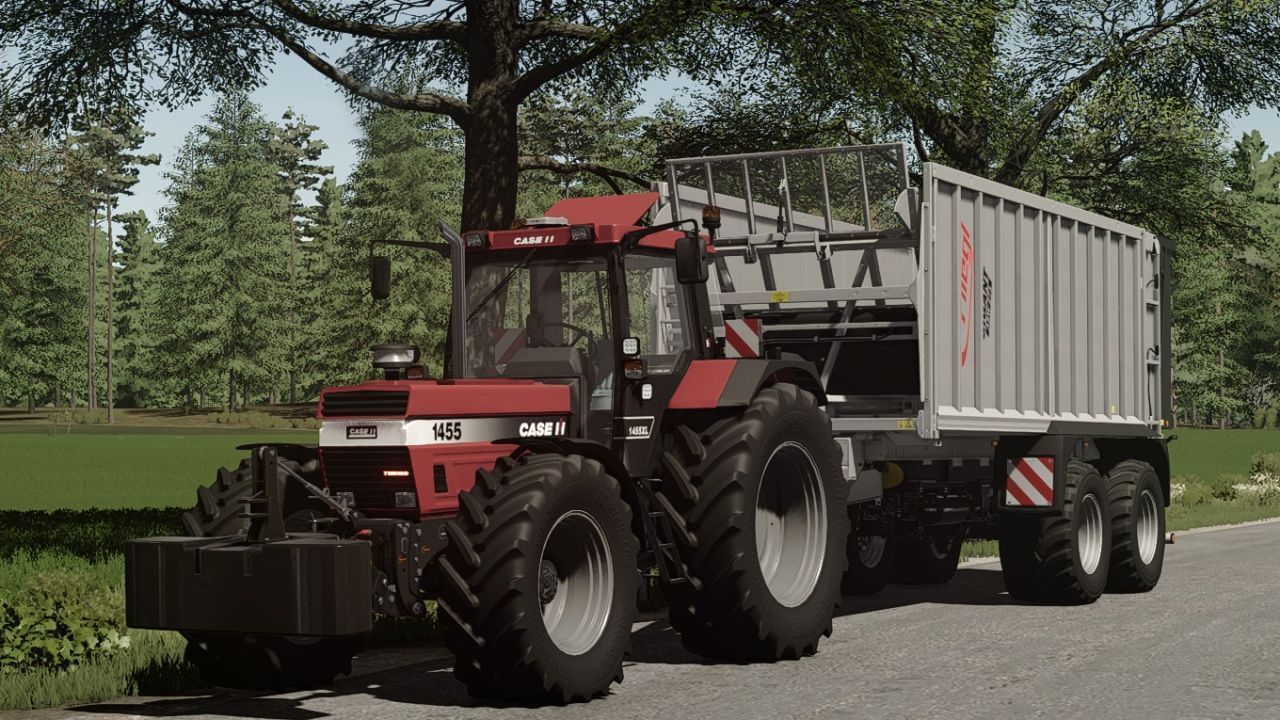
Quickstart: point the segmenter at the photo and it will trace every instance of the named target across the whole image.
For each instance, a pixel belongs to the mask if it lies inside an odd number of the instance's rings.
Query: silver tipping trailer
[[[864,590],[892,577],[908,583],[948,578],[964,538],[1000,538],[1011,593],[1033,598],[1053,575],[1040,554],[1057,517],[1082,534],[1071,553],[1078,575],[1072,585],[1045,592],[1059,599],[1093,599],[1106,583],[1107,565],[1114,586],[1147,590],[1158,579],[1169,484],[1168,457],[1162,430],[1170,418],[1169,244],[1142,228],[933,163],[912,174],[903,144],[885,144],[668,160],[656,221],[698,218],[706,205],[720,209],[709,295],[726,356],[801,356],[819,371],[834,436],[844,453],[854,527],[849,562],[866,566]]]

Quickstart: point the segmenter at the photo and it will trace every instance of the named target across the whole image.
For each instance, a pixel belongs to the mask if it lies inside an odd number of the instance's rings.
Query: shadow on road
[[[270,720],[317,720],[330,714],[303,706],[313,701],[348,696],[363,696],[385,702],[448,708],[529,708],[528,704],[496,702],[469,697],[464,686],[452,677],[452,658],[442,658],[363,674],[342,680],[328,688],[269,696],[233,692],[219,693],[200,698],[164,699],[135,703],[99,704],[74,708],[79,712],[120,714],[145,717],[167,717],[198,714],[234,718],[262,718]],[[845,597],[835,613],[837,617],[864,614],[923,603],[977,605],[1019,604],[1007,596],[999,570],[964,567],[947,585],[927,586],[892,585],[876,595]],[[664,617],[647,623],[633,633],[633,648],[625,667],[648,664],[717,664],[683,648],[678,636]]]

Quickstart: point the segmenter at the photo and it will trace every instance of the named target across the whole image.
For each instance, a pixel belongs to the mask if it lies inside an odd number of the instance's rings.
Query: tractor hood
[[[330,388],[323,390],[316,417],[323,419],[352,418],[435,418],[481,416],[567,415],[570,410],[570,392],[568,386],[518,379],[447,379],[443,380],[371,381],[352,386]]]

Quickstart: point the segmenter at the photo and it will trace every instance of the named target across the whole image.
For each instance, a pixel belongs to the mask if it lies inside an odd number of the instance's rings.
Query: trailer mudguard
[[[826,405],[826,395],[813,364],[799,359],[745,358],[737,359],[692,360],[667,407],[673,410],[696,410],[747,406],[755,397],[761,388],[777,382],[793,383],[814,394],[820,405]]]

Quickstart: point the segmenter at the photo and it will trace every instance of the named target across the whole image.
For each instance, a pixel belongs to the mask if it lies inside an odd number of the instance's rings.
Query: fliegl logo
[[[512,240],[513,244],[519,246],[526,246],[548,244],[555,242],[555,235],[533,235],[529,236],[517,237]]]
[[[521,423],[518,428],[518,433],[520,437],[550,437],[566,435],[567,423],[563,420],[556,421],[526,422]]]
[[[961,367],[966,366],[972,332],[972,319],[974,302],[973,281],[974,259],[974,251],[969,228],[962,221],[961,226],[961,234],[959,292],[960,310],[959,319],[964,338],[960,354]]]

